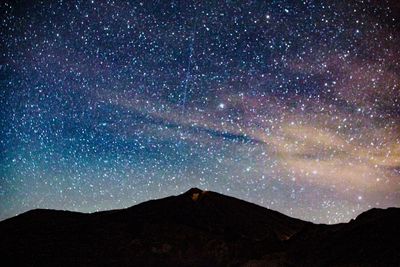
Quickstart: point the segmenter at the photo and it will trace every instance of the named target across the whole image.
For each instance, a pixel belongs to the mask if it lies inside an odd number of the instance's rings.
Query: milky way
[[[149,199],[182,193],[193,186],[241,198],[304,220],[327,223],[345,222],[372,207],[400,206],[400,5],[395,1],[154,1],[6,1],[1,3],[0,108],[1,123],[0,192],[0,220],[34,208],[65,209],[86,212],[127,207]]]

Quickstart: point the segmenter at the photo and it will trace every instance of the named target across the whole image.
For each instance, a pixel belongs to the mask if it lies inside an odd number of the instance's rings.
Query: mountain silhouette
[[[0,257],[3,263],[13,266],[249,266],[400,266],[400,208],[394,208],[369,210],[348,223],[332,225],[316,224],[289,217],[278,212],[241,200],[214,192],[193,188],[181,195],[145,202],[126,209],[106,211],[89,214],[66,211],[36,209],[0,222]]]

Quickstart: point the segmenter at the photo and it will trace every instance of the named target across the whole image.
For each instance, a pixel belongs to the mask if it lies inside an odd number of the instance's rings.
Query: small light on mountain
[[[192,199],[193,201],[197,201],[199,197],[199,193],[193,193],[192,195]]]

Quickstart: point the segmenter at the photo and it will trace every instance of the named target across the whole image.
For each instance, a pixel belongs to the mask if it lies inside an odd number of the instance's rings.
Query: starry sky
[[[194,186],[241,198],[301,219],[321,223],[345,222],[372,207],[400,206],[400,4],[396,1],[359,0],[317,1],[309,0],[297,1],[114,1],[110,0],[54,1],[5,1],[0,4],[0,220],[34,208],[64,209],[85,212],[128,207],[146,200],[181,193]]]

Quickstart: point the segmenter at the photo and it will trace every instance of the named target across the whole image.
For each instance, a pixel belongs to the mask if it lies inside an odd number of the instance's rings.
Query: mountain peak
[[[202,190],[196,187],[192,187],[194,188],[191,188],[183,194],[187,194],[190,195],[196,193],[201,193],[205,190]]]
[[[205,194],[207,191],[202,190],[198,188],[195,187],[188,190],[188,191],[183,194],[184,195],[190,196],[191,197],[193,201],[195,201],[199,200],[201,196]]]

